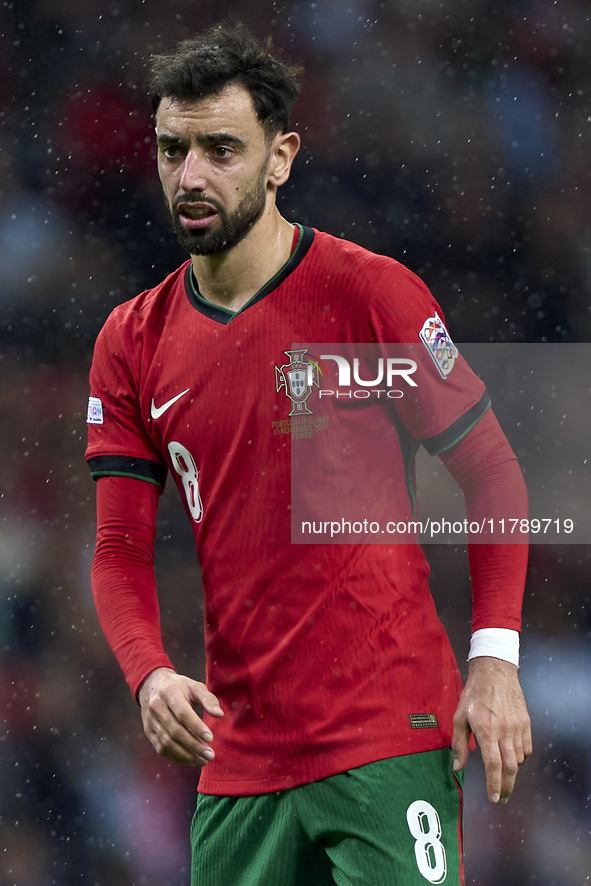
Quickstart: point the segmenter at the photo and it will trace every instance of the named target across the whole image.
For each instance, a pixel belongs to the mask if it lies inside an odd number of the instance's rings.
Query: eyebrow
[[[238,136],[223,132],[215,132],[197,136],[197,141],[202,144],[208,145],[221,143],[234,145],[242,148],[246,147],[246,142]],[[157,134],[157,145],[179,145],[185,143],[185,139],[166,133]]]

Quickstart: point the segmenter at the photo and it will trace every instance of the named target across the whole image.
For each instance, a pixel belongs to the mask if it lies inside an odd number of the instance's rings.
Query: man
[[[295,417],[297,395],[280,364],[310,365],[304,353],[293,355],[292,342],[417,343],[430,327],[452,348],[438,305],[421,282],[398,262],[282,219],[275,205],[277,189],[287,180],[300,140],[289,128],[289,110],[298,93],[297,71],[272,56],[242,28],[219,27],[154,60],[151,83],[156,119],[159,174],[175,232],[192,258],[154,289],[115,309],[97,340],[91,376],[88,460],[97,484],[98,532],[92,587],[103,629],[140,704],[145,732],[158,752],[180,763],[203,767],[192,831],[192,884],[461,883],[461,778],[473,732],[482,750],[491,801],[504,803],[512,791],[517,769],[531,751],[529,721],[517,677],[519,622],[527,555],[523,546],[472,544],[469,551],[474,593],[474,630],[468,680],[463,692],[451,650],[427,588],[428,567],[418,544],[290,544],[290,454]],[[458,357],[452,369],[431,354],[431,373],[421,368],[425,399],[387,413],[398,430],[392,452],[402,498],[408,495],[403,441],[409,433],[441,456],[466,493],[469,516],[496,514],[508,494],[521,515],[526,499],[521,473],[490,409],[482,384]],[[154,517],[167,469],[175,479],[194,529],[203,575],[207,674],[205,684],[176,673],[162,646],[153,568]]]

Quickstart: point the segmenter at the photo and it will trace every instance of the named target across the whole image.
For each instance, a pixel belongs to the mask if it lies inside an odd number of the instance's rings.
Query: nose
[[[192,149],[187,154],[184,161],[181,176],[179,183],[180,187],[184,192],[197,191],[205,191],[207,182],[206,177],[206,159],[202,151]]]

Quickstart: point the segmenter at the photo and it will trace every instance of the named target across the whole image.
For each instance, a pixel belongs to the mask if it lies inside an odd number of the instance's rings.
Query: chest
[[[236,316],[225,325],[202,316],[189,305],[183,305],[168,316],[157,341],[143,367],[140,383],[140,407],[145,425],[157,449],[165,455],[172,442],[180,443],[195,452],[201,460],[208,455],[213,458],[232,447],[260,447],[268,438],[272,443],[294,431],[294,423],[302,432],[324,420],[311,406],[309,382],[318,362],[317,343],[344,340],[348,337],[366,335],[364,318],[351,319],[339,307],[340,294],[325,291],[303,296],[295,291],[278,294]]]

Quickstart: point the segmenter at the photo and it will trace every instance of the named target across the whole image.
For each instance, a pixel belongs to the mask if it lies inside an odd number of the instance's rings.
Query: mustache
[[[218,212],[222,212],[222,205],[214,198],[210,198],[206,195],[200,192],[187,192],[176,199],[173,204],[173,208],[178,211],[179,206],[186,203],[206,203],[212,207]]]

